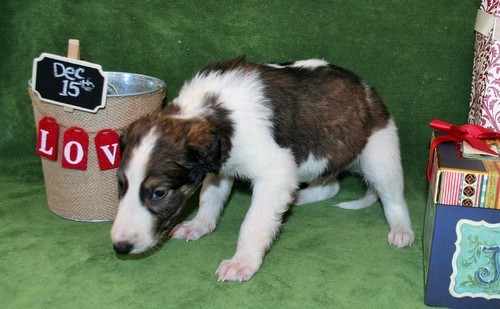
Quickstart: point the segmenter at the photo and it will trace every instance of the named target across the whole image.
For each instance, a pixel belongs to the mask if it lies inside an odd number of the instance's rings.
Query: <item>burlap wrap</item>
[[[54,117],[60,127],[58,154],[58,158],[55,162],[42,157],[41,159],[49,209],[59,216],[68,219],[78,221],[105,221],[114,220],[118,205],[118,197],[116,175],[116,169],[100,171],[94,141],[96,134],[103,129],[110,129],[119,132],[125,128],[132,122],[142,116],[155,111],[160,108],[165,95],[165,84],[158,80],[157,89],[145,93],[134,95],[125,95],[107,96],[106,107],[94,114],[76,110],[72,112],[67,112],[60,106],[43,102],[33,90],[29,88],[36,124],[45,116]],[[62,153],[63,131],[74,126],[80,127],[88,133],[89,140],[87,170],[84,171],[62,168],[61,163]]]

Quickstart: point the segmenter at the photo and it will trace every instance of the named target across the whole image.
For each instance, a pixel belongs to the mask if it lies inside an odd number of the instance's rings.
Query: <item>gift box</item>
[[[482,0],[480,8],[477,13],[475,29],[475,48],[470,106],[469,113],[469,123],[477,124],[500,133],[500,0]]]
[[[488,208],[500,210],[500,184],[499,180],[500,164],[500,160],[491,160],[469,159],[460,156],[458,146],[452,143],[444,143],[439,146],[435,152],[431,182],[433,199],[436,204],[455,205],[477,208]]]
[[[499,200],[500,184],[499,178],[500,161],[462,158],[457,144],[448,142],[439,144],[435,150],[432,159],[431,179],[426,212],[424,235],[425,301],[426,305],[456,308],[500,308],[500,204]]]

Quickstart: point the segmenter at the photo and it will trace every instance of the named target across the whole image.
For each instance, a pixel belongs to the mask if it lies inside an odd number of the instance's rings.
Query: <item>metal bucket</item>
[[[65,111],[63,107],[45,102],[33,91],[30,80],[29,94],[31,98],[37,129],[40,119],[47,116],[54,118],[59,126],[59,143],[57,160],[53,161],[42,157],[41,159],[49,209],[60,217],[77,221],[107,221],[114,220],[117,212],[118,202],[118,193],[115,169],[100,171],[95,146],[93,142],[96,135],[100,130],[110,129],[119,133],[135,120],[159,109],[166,94],[166,87],[164,82],[156,78],[138,74],[118,72],[106,72],[108,80],[106,107],[99,110],[95,114],[77,110],[70,112]],[[62,132],[74,126],[84,129],[88,133],[89,139],[87,169],[83,171],[79,170],[63,168],[61,164],[63,143]]]

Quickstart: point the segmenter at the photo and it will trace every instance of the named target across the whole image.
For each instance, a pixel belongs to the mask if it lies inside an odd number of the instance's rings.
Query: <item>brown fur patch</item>
[[[190,148],[195,148],[199,149],[205,147],[213,142],[214,137],[215,133],[211,125],[206,121],[200,118],[196,118],[191,121],[187,124],[186,142],[186,146]]]
[[[333,173],[344,168],[353,161],[366,145],[368,138],[376,129],[384,127],[388,122],[389,114],[377,93],[371,88],[367,86],[352,72],[330,65],[313,69],[307,68],[286,67],[278,69],[266,66],[259,66],[259,70],[266,85],[265,93],[269,100],[269,104],[273,111],[274,137],[280,146],[292,149],[294,155],[298,164],[305,161],[311,153],[317,157],[324,157],[329,159],[329,170],[325,173]]]
[[[210,73],[217,72],[220,74],[224,74],[226,72],[237,69],[237,70],[250,71],[255,70],[255,65],[247,62],[246,63],[245,56],[240,56],[231,60],[213,63],[208,65],[202,69],[199,73],[201,75],[205,75]]]

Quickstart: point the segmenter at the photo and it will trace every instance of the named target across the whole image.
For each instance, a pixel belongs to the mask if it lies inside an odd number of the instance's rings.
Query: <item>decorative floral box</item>
[[[499,181],[500,161],[488,161],[462,158],[455,143],[443,143],[436,148],[426,213],[424,233],[425,297],[426,305],[456,308],[500,308],[500,222]],[[488,169],[488,164],[494,167]]]
[[[475,28],[476,35],[474,61],[472,77],[472,84],[469,114],[469,123],[477,124],[500,133],[500,0],[482,0],[477,15]]]

